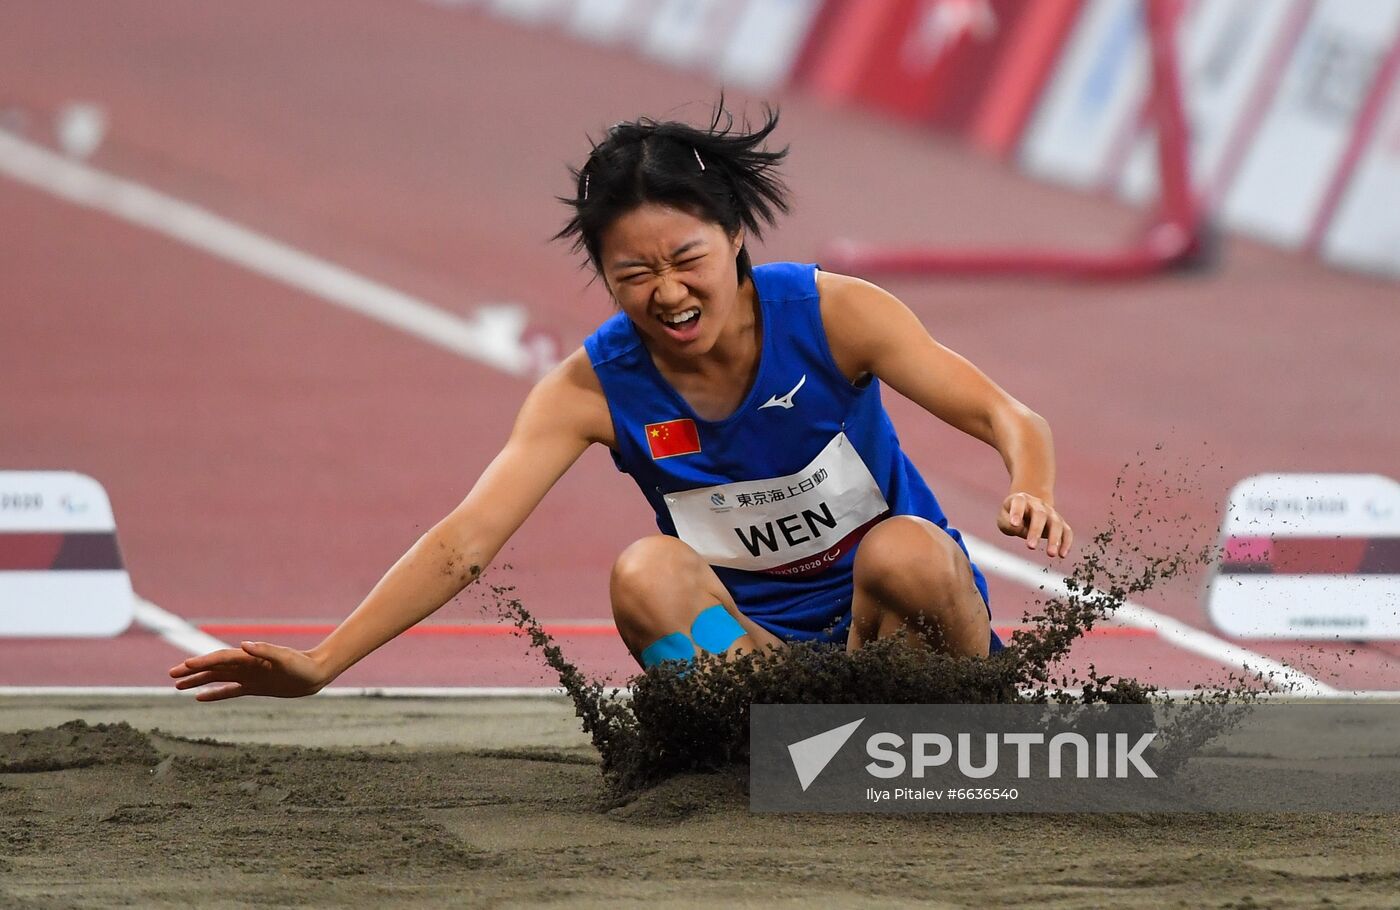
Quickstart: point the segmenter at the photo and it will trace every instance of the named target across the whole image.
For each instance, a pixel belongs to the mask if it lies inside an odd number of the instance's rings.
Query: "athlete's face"
[[[702,355],[711,350],[735,310],[739,296],[736,258],[743,242],[742,231],[730,237],[721,226],[672,207],[649,202],[617,218],[602,235],[601,256],[605,281],[619,306],[658,351],[685,356]]]

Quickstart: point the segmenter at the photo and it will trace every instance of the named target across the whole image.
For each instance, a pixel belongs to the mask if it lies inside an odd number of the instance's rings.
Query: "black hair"
[[[571,239],[574,252],[585,252],[595,271],[602,276],[601,236],[617,218],[649,201],[671,206],[721,226],[731,237],[741,228],[761,238],[763,225],[774,225],[778,213],[788,212],[788,190],[775,170],[789,149],[770,151],[761,147],[778,123],[778,110],[764,106],[764,125],[751,132],[746,121],[735,128],[734,116],[726,110],[721,95],[706,129],[675,121],[658,121],[645,117],[613,125],[601,141],[592,142],[592,151],[582,168],[570,168],[577,187],[574,197],[558,197],[575,212],[554,239]],[[740,286],[751,277],[752,264],[746,248],[741,248],[736,260]]]

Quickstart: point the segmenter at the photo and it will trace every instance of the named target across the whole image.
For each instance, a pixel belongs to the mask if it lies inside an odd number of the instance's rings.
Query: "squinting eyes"
[[[639,284],[641,280],[646,279],[652,276],[652,272],[638,272],[621,276],[618,280],[623,283],[632,284]],[[699,264],[705,257],[704,253],[697,256],[691,257],[676,263],[676,268],[681,269],[687,269]]]

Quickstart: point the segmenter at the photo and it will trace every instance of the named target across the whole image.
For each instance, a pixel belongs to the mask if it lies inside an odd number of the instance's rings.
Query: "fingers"
[[[1018,492],[1009,495],[1003,503],[1001,517],[998,521],[1003,533],[1024,538],[1029,549],[1037,549],[1042,538],[1047,540],[1046,556],[1061,557],[1068,555],[1073,538],[1071,527],[1054,508],[1039,498],[1026,493]]]
[[[175,684],[176,690],[183,690],[197,687],[213,681],[229,681],[227,677],[222,677],[217,671],[203,671],[178,679]]]
[[[1073,537],[1073,531],[1069,524],[1056,512],[1052,509],[1048,513],[1044,534],[1047,540],[1046,555],[1052,557],[1063,557],[1068,555]]]
[[[1009,500],[1008,517],[1010,526],[1017,529],[1021,528],[1026,508],[1026,495],[1018,493],[1011,496]]]
[[[216,691],[220,686],[210,686],[211,683],[229,683],[238,685],[244,690],[239,694],[250,694],[249,686],[260,682],[238,668],[232,669],[219,669],[200,672],[177,680],[174,687],[178,690],[184,690],[207,687],[201,691]]]
[[[224,649],[189,658],[182,663],[171,668],[168,672],[171,677],[177,679],[187,678],[193,675],[210,671],[227,671],[257,667],[267,667],[278,662],[283,653],[290,649],[261,642],[243,642],[240,649]]]
[[[175,686],[177,690],[194,689],[214,682],[225,683],[235,683],[250,670],[267,667],[269,662],[266,658],[249,653],[244,649],[229,648],[190,658],[169,670],[169,675],[176,680]],[[205,693],[219,690],[215,688],[207,688],[200,693],[199,700],[218,700],[205,697]],[[232,697],[230,694],[219,697]],[[235,694],[246,694],[241,691]]]
[[[222,685],[210,687],[202,690],[196,695],[196,701],[209,702],[233,698],[246,694],[242,685],[238,683],[227,683]]]
[[[251,659],[249,655],[242,650],[229,648],[216,651],[190,658],[170,669],[169,675],[176,678],[198,672],[211,669],[241,665],[247,665]]]
[[[1068,551],[1067,541],[1070,530],[1069,525],[1056,513],[1052,513],[1046,529],[1047,548],[1046,552],[1047,556],[1056,557],[1063,557]]]
[[[1038,548],[1040,540],[1046,529],[1047,522],[1049,518],[1049,511],[1044,506],[1038,505],[1031,509],[1025,535],[1028,548],[1033,550]]]
[[[306,658],[304,652],[270,643],[245,641],[238,649],[225,649],[190,658],[170,669],[177,690],[197,690],[196,699],[202,702],[218,701],[248,695],[275,695],[281,697],[293,697],[315,693],[322,684],[315,679],[313,662]]]

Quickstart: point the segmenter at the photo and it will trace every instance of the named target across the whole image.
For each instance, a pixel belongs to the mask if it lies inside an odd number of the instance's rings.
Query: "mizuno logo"
[[[794,407],[793,399],[796,394],[803,386],[806,380],[806,375],[804,374],[799,381],[789,392],[782,396],[773,396],[765,403],[758,408],[780,407],[786,409],[790,409]]]

